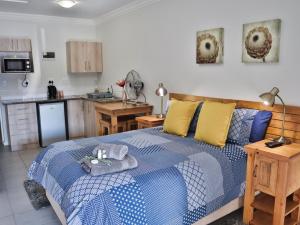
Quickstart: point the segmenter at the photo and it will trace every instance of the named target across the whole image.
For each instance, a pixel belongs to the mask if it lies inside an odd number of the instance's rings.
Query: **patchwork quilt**
[[[163,133],[161,127],[147,129],[100,137],[96,137],[55,143],[42,150],[30,167],[28,174],[29,178],[33,179],[42,185],[53,197],[61,207],[64,212],[69,225],[97,225],[144,224],[161,225],[165,224],[172,225],[191,224],[214,211],[234,199],[244,194],[245,183],[246,157],[242,147],[234,144],[227,144],[223,149],[194,140],[192,135],[185,138]],[[129,146],[129,153],[136,157],[139,164],[137,168],[123,172],[94,177],[86,173],[81,167],[79,162],[85,155],[91,155],[93,150],[99,143],[108,143],[123,144]]]

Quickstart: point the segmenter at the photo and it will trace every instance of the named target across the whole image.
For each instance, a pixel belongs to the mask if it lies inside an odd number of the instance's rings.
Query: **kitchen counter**
[[[33,98],[15,99],[1,100],[0,102],[4,105],[22,104],[30,103],[34,103],[51,102],[64,101],[69,100],[73,100],[80,99],[83,97],[79,95],[72,95],[70,96],[65,96],[64,98],[50,99],[45,97],[43,98]]]
[[[103,99],[95,99],[87,98],[87,96],[85,95],[69,95],[71,96],[66,96],[63,98],[52,99],[46,98],[31,98],[19,99],[15,99],[1,100],[0,103],[2,103],[4,105],[22,104],[31,103],[48,103],[60,101],[75,100],[80,100],[80,99],[97,102],[100,103],[105,103],[118,102],[122,101],[121,99],[116,97],[112,99],[111,98]]]

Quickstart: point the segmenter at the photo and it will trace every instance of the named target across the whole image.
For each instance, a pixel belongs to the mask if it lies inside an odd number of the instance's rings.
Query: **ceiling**
[[[137,0],[80,0],[79,4],[75,5],[73,8],[67,9],[63,8],[57,5],[54,0],[28,0],[29,4],[10,2],[2,1],[0,0],[0,11],[5,12],[23,13],[32,14],[36,14],[54,16],[70,17],[79,18],[93,18],[98,17],[107,13],[113,10],[117,9],[130,3],[137,2]]]

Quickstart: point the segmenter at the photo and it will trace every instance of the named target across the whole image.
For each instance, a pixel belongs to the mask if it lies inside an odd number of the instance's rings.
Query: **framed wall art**
[[[213,29],[202,31],[197,32],[197,49],[196,60],[197,64],[214,64],[223,63],[223,51],[224,33],[224,29],[222,28],[216,28],[218,29]]]
[[[243,25],[243,42],[242,63],[274,63],[279,62],[280,39],[281,21],[280,19],[258,22],[246,24]]]

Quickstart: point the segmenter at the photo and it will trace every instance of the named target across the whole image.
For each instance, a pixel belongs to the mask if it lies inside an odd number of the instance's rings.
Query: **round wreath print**
[[[196,60],[198,64],[223,63],[223,56],[222,52],[223,48],[222,46],[223,40],[223,33],[224,29],[222,28],[216,28],[218,29],[213,29],[205,31],[201,31],[197,33],[197,55]]]
[[[216,60],[218,56],[219,50],[219,46],[217,41],[216,40],[215,36],[214,36],[210,34],[204,34],[199,37],[198,38],[198,53],[197,62],[200,63],[216,63]]]
[[[248,32],[245,42],[245,47],[249,56],[256,59],[262,59],[264,63],[265,62],[265,58],[268,54],[270,51],[272,47],[272,36],[267,27],[256,27]]]
[[[275,20],[270,20],[251,23],[245,24],[243,26],[243,41],[242,62],[245,63],[278,63],[280,54],[280,43],[281,23],[281,19],[273,19]]]

